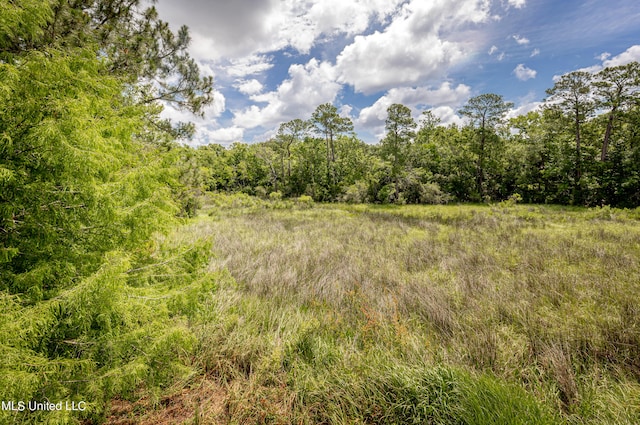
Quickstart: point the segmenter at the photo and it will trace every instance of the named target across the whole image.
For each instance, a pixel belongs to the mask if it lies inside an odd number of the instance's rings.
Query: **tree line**
[[[198,148],[195,157],[200,170],[201,183],[207,190],[238,191],[260,196],[274,195],[288,197],[309,196],[318,201],[397,203],[483,202],[516,199],[529,203],[547,203],[571,205],[637,207],[640,201],[640,64],[633,62],[626,65],[609,67],[597,73],[577,71],[561,76],[548,91],[543,107],[512,119],[505,118],[513,105],[497,94],[482,94],[472,98],[458,111],[467,124],[443,126],[431,111],[423,111],[418,123],[407,106],[399,104],[389,106],[385,123],[386,135],[376,144],[370,146],[357,138],[350,118],[340,116],[336,107],[331,104],[319,105],[308,120],[296,119],[281,124],[275,137],[261,143],[251,144],[234,143],[229,149],[213,144]]]

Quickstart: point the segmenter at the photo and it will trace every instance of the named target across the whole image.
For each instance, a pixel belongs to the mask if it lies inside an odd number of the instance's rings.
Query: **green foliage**
[[[10,56],[7,54],[21,47],[23,48],[34,44],[43,36],[45,27],[51,20],[53,14],[51,9],[41,2],[36,0],[29,0],[18,3],[6,0],[0,1],[0,59],[7,60]],[[14,46],[15,40],[20,40],[21,46]]]
[[[111,397],[134,397],[144,386],[152,393],[193,372],[187,362],[196,342],[186,323],[202,314],[200,301],[215,290],[215,277],[201,273],[211,246],[190,241],[191,247],[185,251],[151,240],[152,235],[174,227],[180,206],[187,215],[195,212],[193,202],[200,184],[189,155],[171,145],[171,133],[156,131],[161,109],[151,97],[140,98],[140,93],[158,93],[138,84],[138,78],[159,77],[159,93],[171,88],[160,81],[177,77],[181,88],[173,101],[197,112],[207,101],[208,80],[202,80],[185,51],[189,36],[183,30],[176,39],[150,8],[141,21],[132,19],[139,2],[0,2],[0,302],[4,308],[0,316],[1,400],[87,402],[87,411],[1,411],[1,423],[58,423],[101,422]],[[118,65],[118,51],[126,42],[118,37],[128,37],[127,42],[156,44],[157,48],[143,49],[129,55],[138,68]]]
[[[175,33],[159,17],[155,8],[141,1],[105,0],[35,2],[31,1],[16,3],[11,1],[1,0],[0,7],[0,57],[9,63],[18,63],[34,51],[62,50],[95,46],[105,64],[102,74],[119,77],[129,82],[134,93],[131,99],[140,104],[151,104],[161,100],[196,113],[202,113],[204,107],[212,101],[212,77],[202,77],[196,64],[187,51],[190,38],[187,28],[183,26]]]
[[[92,50],[79,50],[73,55],[52,51],[45,53],[35,52],[27,56],[23,65],[0,64],[2,92],[0,131],[2,135],[0,149],[3,153],[0,165],[7,177],[2,182],[0,226],[2,230],[0,237],[6,261],[0,267],[4,289],[30,293],[34,301],[55,294],[55,288],[68,285],[73,277],[90,272],[106,251],[119,247],[130,247],[149,237],[152,232],[169,225],[176,210],[160,167],[162,161],[153,147],[135,143],[132,138],[142,125],[143,109],[127,105],[121,94],[121,84],[100,74],[101,66]]]
[[[186,251],[183,240],[160,242],[156,240],[155,247],[148,256],[132,263],[130,257],[120,252],[108,254],[99,270],[68,289],[59,292],[57,298],[24,307],[16,296],[2,295],[3,312],[0,318],[3,360],[0,366],[5,382],[0,395],[3,400],[61,400],[86,401],[89,408],[84,412],[19,412],[15,418],[21,422],[36,423],[47,420],[62,423],[77,423],[75,418],[90,418],[98,422],[103,417],[109,400],[115,396],[133,399],[144,384],[148,391],[164,388],[193,373],[188,361],[197,341],[186,323],[207,314],[204,306],[217,287],[217,276],[204,273],[203,267],[209,257],[210,243],[193,241]],[[1,419],[6,420],[17,413],[2,412]]]
[[[368,201],[368,197],[369,187],[365,181],[360,180],[352,185],[346,188],[340,200],[343,202],[352,203],[364,203]]]

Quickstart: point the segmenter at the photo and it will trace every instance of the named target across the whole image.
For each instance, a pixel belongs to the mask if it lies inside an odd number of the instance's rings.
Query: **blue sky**
[[[578,69],[597,71],[603,67],[640,60],[640,6],[636,0],[322,0],[159,0],[157,6],[161,17],[175,27],[188,25],[193,39],[190,51],[207,75],[214,75],[216,95],[203,120],[168,107],[164,115],[175,120],[187,120],[196,122],[197,132],[191,144],[246,142],[263,141],[274,135],[280,123],[296,118],[308,119],[317,105],[331,101],[344,115],[352,118],[359,137],[368,142],[377,142],[383,133],[387,107],[393,103],[402,103],[412,108],[417,119],[423,110],[431,109],[445,124],[462,122],[456,111],[471,97],[484,93],[497,93],[515,104],[511,116],[526,112],[538,106],[558,75]]]

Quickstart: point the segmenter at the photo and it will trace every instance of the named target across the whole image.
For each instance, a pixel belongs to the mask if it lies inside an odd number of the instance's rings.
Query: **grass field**
[[[173,236],[173,243],[187,246],[197,240],[210,240],[214,250],[207,270],[219,277],[214,291],[200,294],[187,321],[197,341],[189,360],[192,373],[145,414],[149,423],[186,423],[281,423],[548,424],[640,424],[640,211],[503,204],[492,205],[427,206],[315,205],[302,201],[267,202],[240,196],[213,195],[201,214]],[[126,405],[111,417],[111,423],[125,423],[133,408],[150,409],[150,405]]]

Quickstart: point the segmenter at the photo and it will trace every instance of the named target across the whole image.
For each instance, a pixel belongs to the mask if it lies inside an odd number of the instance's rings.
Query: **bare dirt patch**
[[[201,383],[191,388],[184,388],[162,398],[157,405],[153,406],[151,400],[146,398],[133,402],[118,399],[112,400],[106,423],[110,425],[163,425],[186,424],[208,424],[213,425],[227,423],[227,393],[223,387],[210,380],[203,379]]]

